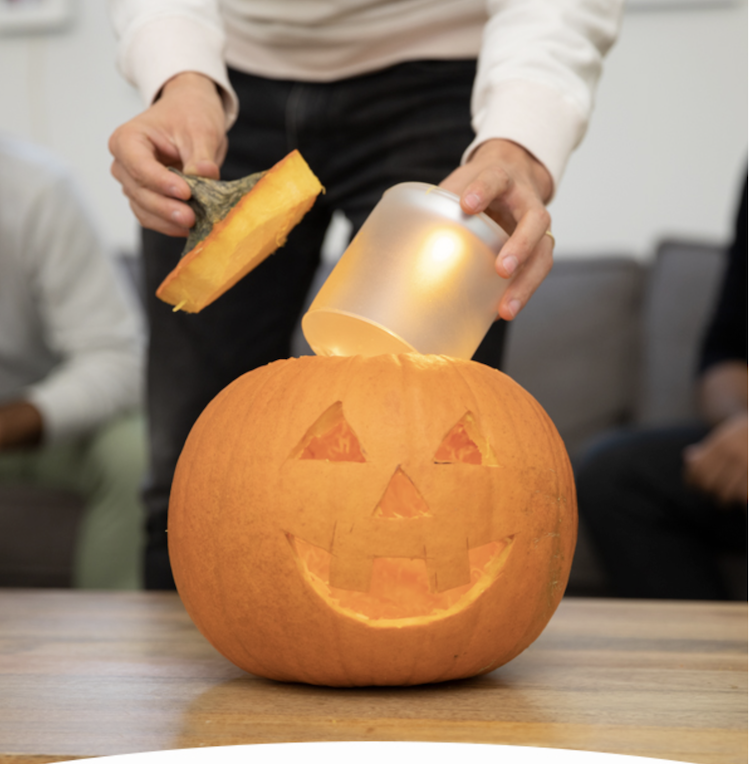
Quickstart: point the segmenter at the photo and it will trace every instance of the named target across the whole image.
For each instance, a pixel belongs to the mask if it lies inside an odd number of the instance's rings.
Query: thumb
[[[192,72],[185,72],[178,75],[164,85],[162,96],[151,108],[160,110],[161,121],[168,126],[167,132],[182,161],[183,173],[218,179],[220,166],[226,152],[225,114],[220,96],[213,81],[203,75]]]
[[[220,176],[220,166],[226,152],[226,138],[224,134],[218,135],[212,132],[193,134],[183,146],[181,152],[183,159],[183,172],[188,175],[193,175],[218,180]]]
[[[202,159],[195,155],[190,157],[183,162],[183,172],[187,175],[191,175],[218,180],[220,177],[220,169],[218,163],[210,159]]]

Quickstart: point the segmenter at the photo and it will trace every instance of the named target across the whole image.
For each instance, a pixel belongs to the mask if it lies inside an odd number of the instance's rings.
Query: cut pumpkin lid
[[[234,181],[219,181],[180,174],[191,188],[192,197],[189,203],[197,216],[179,263],[162,282],[156,293],[159,298],[179,310],[197,313],[218,298],[285,243],[288,234],[301,220],[324,189],[299,152],[294,150],[269,170]]]

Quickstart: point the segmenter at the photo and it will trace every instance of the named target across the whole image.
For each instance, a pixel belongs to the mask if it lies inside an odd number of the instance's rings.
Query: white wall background
[[[558,196],[551,206],[559,252],[585,255],[614,250],[647,257],[660,237],[674,235],[721,241],[730,236],[736,202],[747,159],[748,131],[748,22],[746,2],[694,4],[662,0],[661,10],[648,9],[649,0],[641,0],[637,9],[626,11],[621,37],[608,57],[588,135],[572,158]]]
[[[735,198],[747,158],[748,70],[747,45],[747,0],[669,0],[639,0],[626,14],[621,38],[608,60],[589,134],[573,158],[552,208],[558,255],[631,254],[647,259],[660,236],[676,235],[719,241],[729,237]],[[136,249],[136,227],[127,204],[109,171],[108,137],[115,127],[142,108],[138,95],[119,77],[114,64],[114,44],[105,0],[72,0],[73,15],[67,27],[51,33],[4,33],[0,16],[0,130],[47,145],[68,161],[79,177],[110,247]]]

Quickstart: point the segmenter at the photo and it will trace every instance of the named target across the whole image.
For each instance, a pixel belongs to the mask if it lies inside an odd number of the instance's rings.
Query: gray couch
[[[559,261],[512,327],[504,370],[538,399],[557,426],[574,464],[591,441],[621,427],[649,426],[694,420],[697,415],[692,389],[701,335],[710,315],[723,272],[724,255],[722,246],[668,239],[658,246],[654,259],[646,266],[627,256]],[[572,595],[607,596],[607,585],[582,523],[568,591]],[[747,587],[747,560],[727,558],[724,562],[731,589],[738,595]]]
[[[719,283],[723,263],[721,247],[688,241],[663,241],[649,266],[627,256],[566,259],[559,261],[527,307],[511,327],[504,369],[539,400],[554,421],[574,462],[588,442],[606,431],[628,424],[645,425],[688,419],[695,416],[691,386],[697,343]],[[0,489],[0,585],[68,586],[74,526],[80,514],[80,501],[69,495],[33,493],[17,487]],[[608,593],[583,527],[569,587],[569,594],[595,595]],[[304,342],[297,336],[296,352],[305,352]]]

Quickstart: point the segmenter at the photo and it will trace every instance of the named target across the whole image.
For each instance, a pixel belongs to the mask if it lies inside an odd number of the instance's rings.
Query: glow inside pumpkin
[[[328,551],[288,534],[305,579],[330,606],[351,617],[368,621],[374,626],[391,627],[397,621],[404,626],[411,619],[442,618],[477,598],[495,578],[512,546],[512,537],[487,543],[469,550],[470,583],[439,592],[431,585],[425,559],[374,557],[369,592],[351,591],[329,584],[331,555]],[[317,420],[291,455],[296,458],[323,460],[331,462],[365,462],[366,458],[358,438],[344,417],[342,404],[337,402]],[[478,434],[474,417],[468,412],[447,434],[434,454],[434,462],[450,468],[451,464],[460,463],[497,468],[497,460],[488,443]],[[386,522],[402,522],[431,516],[430,509],[409,477],[398,467],[372,514]]]

